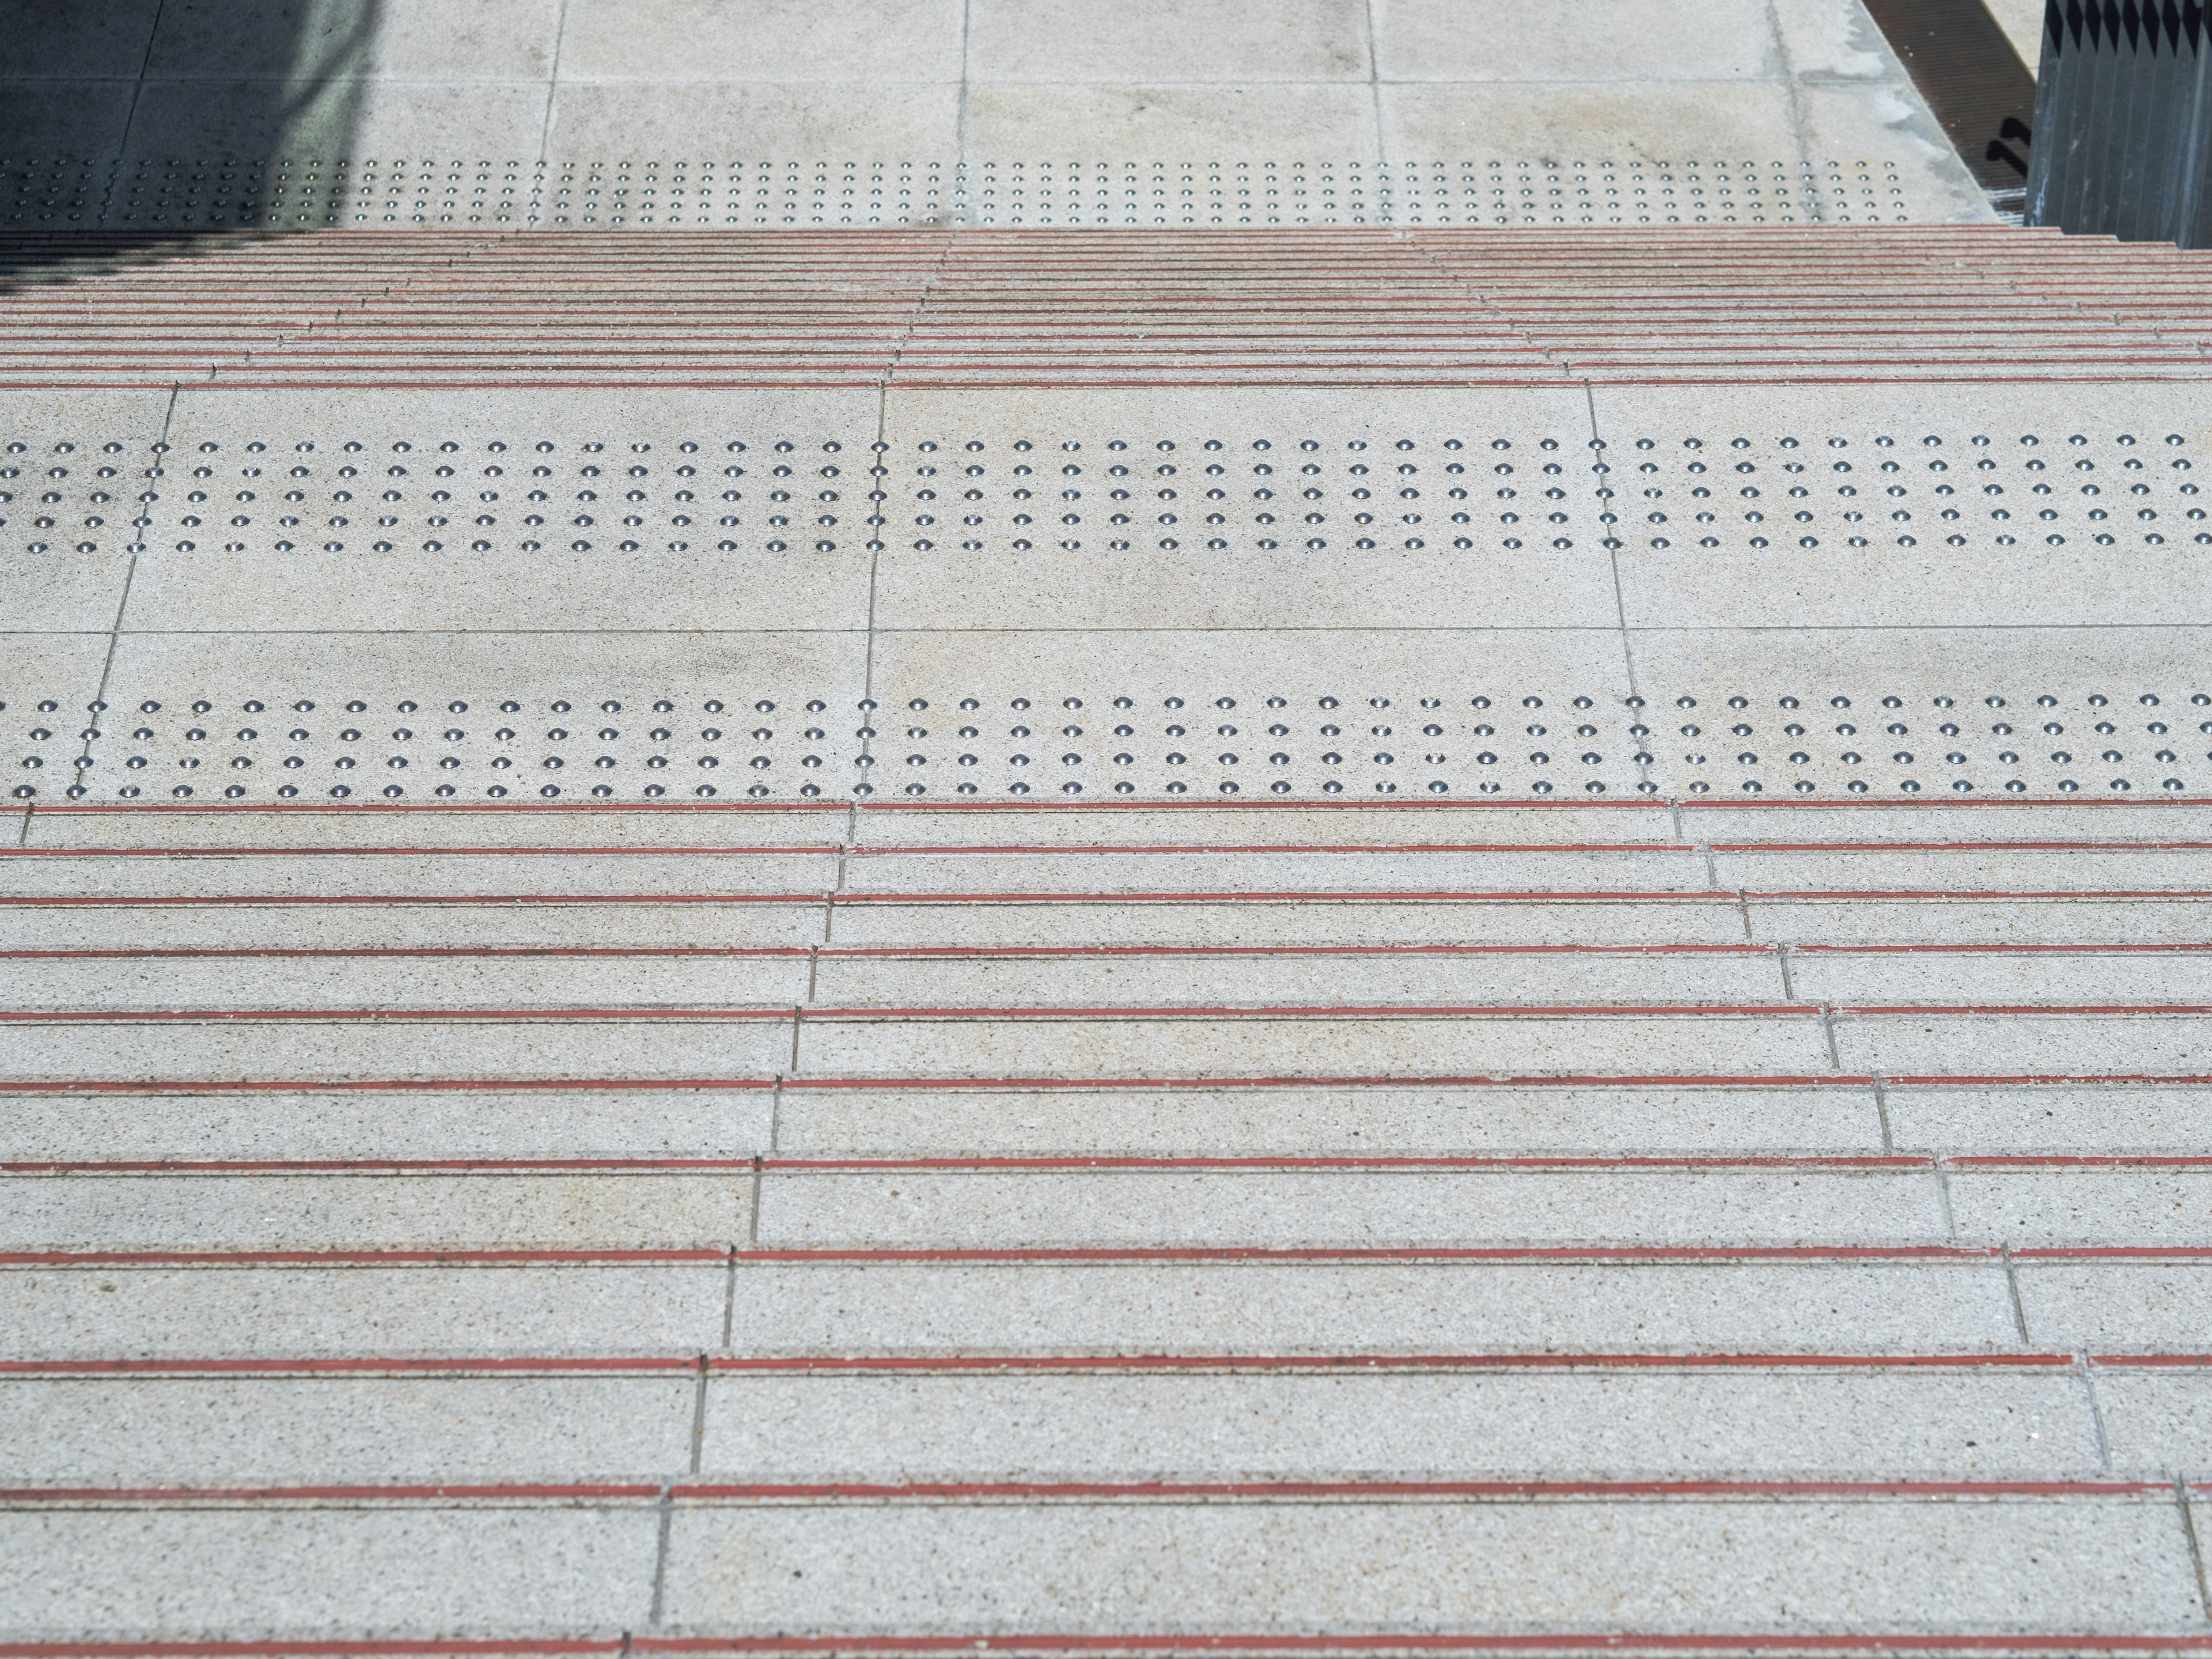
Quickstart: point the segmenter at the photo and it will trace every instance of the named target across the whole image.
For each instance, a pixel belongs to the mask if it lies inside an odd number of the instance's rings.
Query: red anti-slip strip
[[[0,1361],[0,1376],[88,1377],[156,1376],[191,1377],[455,1375],[566,1375],[708,1373],[793,1375],[891,1374],[954,1376],[996,1374],[1182,1373],[1236,1374],[1599,1370],[1679,1371],[1797,1370],[1898,1370],[2070,1369],[2075,1358],[2063,1353],[1846,1354],[1820,1353],[1555,1353],[1481,1354],[1081,1354],[692,1356],[575,1357],[72,1359]],[[2207,1365],[2208,1355],[2091,1356],[2092,1364],[2195,1369]]]
[[[736,1503],[871,1503],[955,1500],[1134,1502],[1213,1499],[1245,1502],[1583,1498],[2014,1498],[2156,1497],[2171,1502],[2176,1487],[2168,1481],[1692,1480],[1135,1481],[854,1483],[605,1483],[527,1485],[471,1484],[225,1487],[0,1487],[0,1504],[123,1504],[403,1502],[576,1503],[677,1500]]]
[[[1405,1632],[1346,1634],[1211,1633],[913,1635],[586,1638],[0,1644],[0,1659],[426,1659],[638,1653],[777,1655],[1170,1654],[1193,1652],[1308,1655],[1342,1652],[1856,1654],[2149,1654],[2212,1651],[2212,1635],[2141,1636],[2097,1633],[1810,1634],[1799,1632],[1462,1634]]]
[[[2002,1254],[1996,1246],[1922,1245],[1677,1246],[1315,1247],[1219,1246],[1033,1248],[544,1249],[115,1250],[0,1251],[0,1267],[125,1267],[520,1266],[555,1267],[579,1264],[1050,1264],[1070,1265],[1239,1262],[1273,1263],[1680,1263],[1995,1261]],[[2099,1255],[2124,1259],[2212,1259],[2212,1246],[2160,1248],[2112,1247],[2014,1252],[2015,1256]]]

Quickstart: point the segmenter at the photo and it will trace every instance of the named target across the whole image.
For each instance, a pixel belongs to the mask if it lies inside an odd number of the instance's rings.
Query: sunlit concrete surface
[[[0,1640],[25,1656],[1340,1653],[2190,1653],[2205,1647],[2212,1499],[2212,311],[2202,257],[1997,224],[1854,4],[714,5],[234,6],[3,8],[0,446]]]

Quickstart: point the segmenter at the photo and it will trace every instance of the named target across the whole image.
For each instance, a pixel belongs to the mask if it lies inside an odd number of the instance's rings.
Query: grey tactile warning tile
[[[917,161],[876,165],[810,161],[487,164],[421,160],[372,165],[305,158],[280,167],[0,160],[0,222],[11,230],[174,228],[181,234],[252,229],[465,228],[606,231],[969,226],[986,228],[1133,228],[1231,227],[1759,225],[1985,222],[1992,216],[1963,178],[1880,154],[1918,148],[1863,131],[1850,135],[1875,154],[1817,161],[1618,155],[1576,161],[1535,155],[1447,161]],[[1122,88],[1005,87],[979,98],[977,115],[1010,137],[1034,140],[1042,101],[1118,126],[1145,112]],[[708,114],[819,123],[821,96],[743,94],[716,88],[676,94]],[[581,88],[564,97],[561,115],[576,133],[603,124],[619,90]],[[1434,94],[1411,87],[1391,94],[1395,131],[1434,131]],[[1643,110],[1626,103],[1630,127],[1697,124],[1696,103],[1648,96]],[[905,116],[912,137],[938,140],[950,113],[930,108],[927,89]],[[1225,100],[1261,90],[1241,86],[1200,98],[1218,117]],[[1366,125],[1367,110],[1346,108],[1350,125]],[[1711,130],[1705,140],[1754,135]]]

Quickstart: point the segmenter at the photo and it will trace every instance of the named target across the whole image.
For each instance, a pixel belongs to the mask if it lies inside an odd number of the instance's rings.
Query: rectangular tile
[[[802,82],[830,80],[889,82],[957,81],[961,76],[962,13],[953,0],[898,0],[888,5],[837,0],[827,4],[797,4],[789,0],[753,0],[736,8],[702,0],[658,0],[648,13],[618,0],[581,0],[569,8],[561,66],[563,79]]]
[[[2189,1087],[2138,1085],[2103,1087],[1923,1088],[1892,1086],[1885,1091],[1886,1108],[1899,1146],[1953,1154],[2192,1152],[2202,1150],[2207,1101],[2204,1091]]]
[[[750,1205],[750,1176],[699,1174],[554,1174],[316,1176],[262,1173],[228,1176],[13,1179],[5,1182],[12,1199],[0,1246],[16,1250],[315,1249],[428,1247],[540,1249],[717,1247],[744,1237]]]
[[[350,1638],[362,1630],[490,1636],[516,1628],[593,1627],[604,1618],[641,1624],[649,1604],[658,1522],[651,1508],[637,1506],[510,1510],[143,1510],[122,1517],[100,1510],[19,1511],[0,1517],[0,1601],[12,1640],[81,1640],[91,1631],[109,1639]]]
[[[197,1095],[103,1094],[88,1097],[0,1095],[0,1158],[32,1160],[374,1159],[403,1146],[419,1158],[470,1158],[745,1157],[769,1149],[773,1107],[769,1090],[563,1091],[407,1094],[224,1093],[218,1088]]]
[[[151,957],[125,963],[109,958],[0,959],[0,1005],[18,1011],[65,1009],[357,1010],[368,1008],[571,1009],[619,1000],[624,1006],[788,1006],[805,997],[810,966],[805,956],[610,958],[582,954],[562,957],[349,957],[312,958]]]
[[[668,1262],[646,1266],[596,1263],[526,1266],[122,1267],[118,1265],[0,1270],[0,1317],[16,1357],[36,1359],[422,1357],[579,1357],[699,1353],[721,1340],[731,1270],[720,1263]]]
[[[437,899],[336,907],[307,896],[277,905],[0,906],[0,939],[9,950],[291,950],[305,948],[366,951],[472,948],[488,950],[621,949],[770,950],[821,943],[825,919],[823,901],[801,897],[788,902],[708,903],[665,902],[455,907]]]
[[[1205,1152],[1247,1154],[1483,1152],[1505,1154],[1547,1150],[1698,1152],[1787,1150],[1870,1153],[1881,1150],[1881,1127],[1870,1089],[1788,1090],[1418,1088],[1372,1085],[1352,1089],[1279,1087],[1215,1091],[955,1090],[785,1090],[777,1106],[777,1149],[788,1154],[1060,1154],[1073,1150],[1159,1154]]]
[[[1069,1014],[1036,1018],[809,1018],[801,1024],[794,1071],[808,1077],[1026,1078],[1494,1076],[1612,1074],[1627,1077],[1756,1074],[1799,1076],[1832,1070],[1820,1024],[1810,1016],[1637,1015],[1393,1018],[1358,1016],[1187,1018]]]
[[[912,1170],[878,1174],[771,1175],[762,1188],[760,1240],[775,1247],[1442,1246],[1599,1241],[1657,1244],[1936,1242],[1942,1235],[1933,1179],[1921,1175],[1710,1170],[1436,1173],[1288,1172],[939,1173]]]
[[[1919,1001],[1991,1004],[2212,1003],[2212,951],[2127,954],[2088,949],[2003,955],[1993,952],[1871,952],[1863,955],[1801,951],[1790,954],[1790,979],[1796,994],[1810,1000],[1850,1004]]]
[[[2198,1352],[2212,1315],[2212,1266],[2191,1261],[2028,1260],[2019,1261],[2014,1269],[2027,1329],[2036,1345],[2086,1352]]]
[[[127,0],[96,9],[50,6],[35,0],[13,0],[0,10],[0,29],[12,43],[10,74],[26,78],[93,77],[127,79],[139,72],[161,5],[158,0]]]
[[[285,1081],[311,1085],[363,1080],[764,1078],[790,1067],[789,1019],[745,1018],[696,1023],[574,1018],[382,1021],[334,1016],[279,1021],[16,1024],[4,1029],[0,1075],[16,1081]]]
[[[882,79],[850,79],[857,66],[842,61],[825,64],[824,72],[838,77],[820,82],[690,82],[679,64],[645,85],[629,80],[597,81],[565,75],[555,93],[548,149],[554,155],[608,159],[631,155],[719,157],[769,157],[830,161],[900,161],[954,156],[957,152],[958,82],[902,83],[896,99],[875,95]],[[734,198],[724,198],[708,216],[718,226],[726,222]],[[873,204],[887,223],[911,203],[893,203],[889,209]],[[874,222],[866,213],[854,222]]]
[[[1958,1237],[1972,1243],[2007,1243],[2014,1247],[2136,1244],[2171,1246],[2201,1243],[2207,1200],[2212,1200],[2212,1170],[2124,1166],[2119,1168],[2008,1171],[1969,1170],[1954,1172],[1948,1182]]]
[[[586,898],[638,894],[659,896],[796,896],[829,892],[836,884],[837,854],[826,850],[650,848],[622,853],[549,849],[520,857],[518,849],[413,850],[388,844],[380,848],[358,848],[339,860],[318,856],[315,850],[232,849],[150,858],[121,851],[72,851],[0,862],[0,890],[17,898],[273,898],[325,902],[359,898],[430,900],[493,897]]]
[[[1062,0],[1015,5],[1003,0],[978,0],[969,13],[966,35],[968,74],[978,82],[1320,82],[1366,79],[1369,74],[1366,17],[1346,0],[1298,0],[1274,5],[1237,0],[1199,11],[1153,0],[1104,11]]]
[[[1705,861],[1692,850],[1632,846],[1620,848],[1389,848],[1309,851],[1295,848],[1200,851],[1173,843],[1154,851],[1086,848],[1006,849],[993,837],[964,852],[922,848],[865,849],[847,860],[847,890],[856,894],[1025,893],[1045,898],[1056,892],[1248,894],[1375,892],[1407,894],[1485,893],[1702,891],[1708,889]]]
[[[1569,81],[1747,78],[1773,76],[1778,69],[1768,10],[1749,0],[1735,0],[1703,9],[1697,31],[1680,28],[1679,9],[1664,0],[1553,0],[1541,6],[1516,6],[1492,1],[1474,11],[1437,0],[1380,0],[1373,13],[1380,74],[1384,79],[1458,81],[1522,80]]]
[[[1249,82],[1193,85],[1139,81],[1123,85],[1013,79],[981,81],[966,88],[963,112],[969,154],[983,160],[1072,155],[1103,159],[1140,157],[1183,161],[1222,156],[1310,155],[1336,160],[1362,160],[1377,155],[1375,101],[1370,88],[1354,82],[1285,84],[1258,74]],[[1093,198],[1085,198],[1082,222],[1102,222]],[[1069,222],[1065,204],[1059,222]]]
[[[2018,1352],[2021,1345],[2002,1268],[1996,1261],[1784,1262],[1305,1262],[1219,1261],[946,1263],[746,1261],[738,1271],[731,1342],[738,1354],[1164,1352],[1279,1354],[1576,1352]]]
[[[2201,1015],[1901,1014],[1863,1017],[1839,1016],[1835,1022],[1836,1051],[1844,1067],[1894,1075],[2191,1076],[2203,1072],[2209,1020]]]
[[[2171,1473],[2200,1480],[2212,1463],[2212,1376],[2203,1370],[2100,1367],[2094,1373],[2094,1386],[2114,1467],[2142,1471],[2148,1478],[2159,1478]]]
[[[1492,899],[1231,899],[1164,903],[1129,896],[1110,903],[1058,902],[1042,894],[1004,902],[923,902],[883,899],[836,906],[830,936],[839,946],[1018,946],[1045,939],[1062,945],[1163,946],[1233,944],[1252,946],[1488,943],[1599,945],[1741,942],[1743,913],[1730,901],[1682,897],[1649,902],[1551,901],[1533,894]]]
[[[2202,901],[2190,896],[2112,899],[2025,896],[1979,899],[1944,896],[1887,900],[1855,894],[1849,897],[1753,901],[1747,906],[1753,933],[1758,939],[1829,944],[1984,944],[1996,945],[2101,942],[2195,944],[2203,939]]]
[[[824,1632],[890,1627],[935,1633],[1057,1630],[1406,1631],[1412,1607],[1425,1624],[1503,1632],[1540,1628],[1576,1607],[1576,1629],[1683,1632],[1777,1627],[1787,1621],[1863,1631],[1983,1630],[1996,1623],[2116,1630],[2186,1622],[2197,1613],[2194,1575],[2167,1499],[1961,1504],[1903,1501],[1755,1503],[1270,1505],[688,1509],[678,1511],[668,1565],[668,1622],[675,1628]],[[949,1578],[939,1564],[954,1558],[975,1565]]]
[[[1685,157],[1751,157],[1765,162],[1796,156],[1786,87],[1728,77],[1726,62],[1683,79],[1618,79],[1616,64],[1577,65],[1563,53],[1540,53],[1529,65],[1536,77],[1426,80],[1419,72],[1377,89],[1385,155],[1398,161],[1494,156],[1512,159],[1572,156],[1584,163],[1668,162]],[[1508,201],[1516,219],[1525,211],[1542,224],[1556,215],[1577,223],[1580,218],[1550,200],[1551,179],[1525,197],[1516,173]],[[1622,223],[1667,222],[1667,210],[1648,195],[1638,202],[1632,186],[1613,201]],[[1793,204],[1770,203],[1753,215],[1747,198],[1738,219],[1796,222],[1803,217]],[[1563,72],[1577,66],[1597,70],[1577,78]]]
[[[2096,1436],[2080,1380],[2072,1375],[1692,1372],[1605,1374],[1524,1371],[1454,1376],[715,1376],[709,1385],[702,1478],[771,1482],[1064,1481],[1316,1480],[1803,1478],[2036,1479],[2095,1477],[2100,1468]]]
[[[684,1471],[690,1460],[696,1381],[681,1374],[603,1377],[418,1377],[16,1379],[0,1383],[0,1435],[11,1447],[11,1476],[19,1485],[113,1487],[651,1480]]]
[[[816,966],[813,996],[823,1005],[844,1006],[1036,1006],[1291,1005],[1303,1006],[1498,1003],[1516,1005],[1612,1002],[1743,1004],[1780,998],[1783,987],[1778,960],[1762,955],[1486,955],[1201,956],[1200,955],[823,957]],[[7,963],[0,963],[0,996],[11,981]]]

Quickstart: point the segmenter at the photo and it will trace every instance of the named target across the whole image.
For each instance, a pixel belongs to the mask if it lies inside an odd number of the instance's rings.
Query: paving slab
[[[1871,1088],[1789,1089],[1518,1088],[1506,1085],[1447,1088],[1288,1086],[1279,1083],[1231,1091],[1066,1088],[1048,1093],[1015,1089],[786,1088],[776,1104],[776,1149],[782,1152],[842,1155],[1054,1154],[1074,1148],[1123,1153],[1349,1154],[1384,1147],[1395,1154],[1558,1152],[1705,1153],[1788,1151],[1873,1154],[1883,1149],[1880,1116]],[[50,1135],[17,1132],[30,1145],[59,1144]],[[2185,1106],[2172,1121],[2189,1122]]]
[[[0,1095],[0,1156],[33,1162],[372,1159],[404,1146],[416,1157],[461,1158],[744,1158],[772,1149],[776,1108],[771,1087],[743,1089],[527,1091],[476,1089],[440,1093],[380,1091],[368,1094],[251,1091],[134,1095],[127,1091],[73,1097]]]
[[[1616,1243],[1625,1244],[1934,1243],[1945,1241],[1933,1179],[1921,1171],[1881,1173],[1747,1170],[1577,1171],[1453,1173],[1118,1172],[1105,1175],[943,1173],[914,1168],[893,1173],[774,1175],[762,1184],[758,1238],[778,1248],[1438,1247]]]
[[[1875,1474],[1889,1478],[2019,1480],[2094,1477],[2100,1467],[2087,1395],[2075,1375],[1817,1373],[1518,1373],[1449,1376],[714,1376],[708,1386],[702,1478],[769,1483],[1343,1480],[1793,1478]]]
[[[495,1249],[716,1248],[742,1238],[748,1231],[751,1182],[749,1176],[576,1174],[326,1176],[243,1174],[13,1179],[4,1247],[15,1250],[230,1251],[465,1248]]]
[[[1692,1504],[1334,1504],[1302,1510],[1269,1505],[683,1509],[672,1532],[666,1614],[675,1629],[847,1631],[888,1626],[961,1635],[1033,1629],[1283,1632],[1326,1626],[1368,1632],[1431,1629],[1644,1631],[1926,1630],[1931,1607],[1947,1627],[2179,1628],[2198,1615],[2193,1570],[2169,1492],[2149,1498],[2059,1504],[1702,1503]]]
[[[2207,1308],[2212,1308],[2212,1273],[2203,1262],[2188,1259],[2099,1259],[2095,1255],[2068,1255],[2022,1261],[2015,1269],[2026,1328],[2038,1345],[2108,1352],[2197,1352]]]
[[[689,1465],[696,1381],[679,1374],[623,1376],[276,1377],[11,1380],[0,1385],[0,1430],[21,1453],[12,1471],[15,1485],[94,1488],[570,1481],[663,1480]]]
[[[641,1623],[649,1604],[658,1520],[648,1505],[524,1509],[520,1510],[319,1507],[299,1510],[46,1510],[9,1513],[4,1585],[10,1638],[21,1640],[146,1639],[158,1632],[201,1638],[339,1638],[365,1628],[393,1632],[509,1635],[520,1629],[551,1633]]]
[[[458,1357],[465,1358],[695,1355],[721,1341],[732,1272],[726,1261],[669,1261],[644,1265],[589,1260],[523,1265],[351,1264],[138,1265],[108,1263],[0,1270],[0,1304],[12,1352],[26,1359],[68,1360]]]

